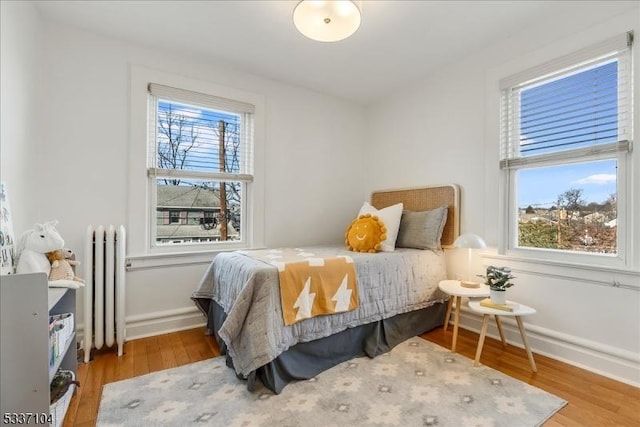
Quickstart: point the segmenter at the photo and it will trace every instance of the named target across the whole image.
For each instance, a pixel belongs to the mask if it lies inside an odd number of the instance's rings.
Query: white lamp
[[[468,287],[478,287],[479,283],[475,281],[471,280],[470,274],[472,257],[472,249],[481,249],[486,248],[486,244],[484,240],[479,236],[475,234],[469,233],[459,236],[454,242],[454,247],[459,248],[468,248],[467,273],[467,281],[463,281],[461,285]]]
[[[307,37],[317,41],[326,42],[333,42],[342,40],[352,35],[359,28],[361,20],[361,14],[359,8],[353,1],[347,0],[301,0],[295,8],[293,14],[293,18],[294,24],[299,31]]]

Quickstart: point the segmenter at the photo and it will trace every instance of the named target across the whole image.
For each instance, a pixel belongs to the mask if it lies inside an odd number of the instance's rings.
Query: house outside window
[[[148,157],[147,171],[150,200],[150,246],[157,247],[214,244],[224,245],[229,242],[247,242],[247,228],[246,221],[247,191],[253,180],[253,125],[254,105],[243,102],[151,83],[148,87],[149,106]]]
[[[632,113],[631,48],[633,33],[627,33],[538,67],[501,80],[501,143],[500,164],[506,196],[504,200],[507,223],[503,233],[503,251],[538,257],[580,262],[610,263],[624,262],[629,204],[627,200],[633,190],[629,170],[631,166]]]

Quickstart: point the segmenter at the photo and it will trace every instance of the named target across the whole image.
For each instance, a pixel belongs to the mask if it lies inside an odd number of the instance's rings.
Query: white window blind
[[[149,120],[148,175],[158,178],[179,178],[247,182],[253,181],[253,117],[256,109],[252,104],[230,99],[199,93],[158,84],[150,83],[148,87],[149,97]]]
[[[500,165],[502,169],[557,160],[566,160],[621,151],[631,150],[632,103],[631,88],[631,46],[634,33],[628,32],[562,58],[525,71],[501,80],[500,87],[502,94],[501,117],[501,148]]]

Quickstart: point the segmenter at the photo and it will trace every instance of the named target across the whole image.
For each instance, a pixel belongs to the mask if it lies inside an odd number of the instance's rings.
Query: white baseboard
[[[206,321],[202,313],[196,306],[179,309],[134,316],[129,316],[126,320],[127,340],[131,340],[168,333],[189,329],[205,325]]]
[[[126,317],[126,341],[169,333],[204,326],[207,321],[196,306],[171,310],[149,313],[142,315],[135,315]],[[78,324],[76,328],[77,332],[77,339],[80,343],[84,338],[84,324]]]
[[[614,347],[540,327],[535,325],[527,324],[524,317],[524,324],[529,342],[533,352],[610,378],[640,388],[640,355]],[[508,344],[523,348],[522,339],[516,323],[512,318],[502,317],[501,321]],[[462,307],[460,319],[460,327],[479,333],[481,328],[481,316],[471,312],[467,307]],[[494,322],[490,322],[487,335],[498,340],[499,335]]]

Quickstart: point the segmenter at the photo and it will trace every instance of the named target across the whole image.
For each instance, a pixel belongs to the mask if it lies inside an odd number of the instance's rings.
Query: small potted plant
[[[481,276],[485,278],[485,284],[490,287],[490,298],[492,302],[499,304],[506,304],[506,289],[514,285],[511,279],[516,278],[511,274],[511,270],[507,267],[502,267],[488,266],[486,270],[486,276]]]

